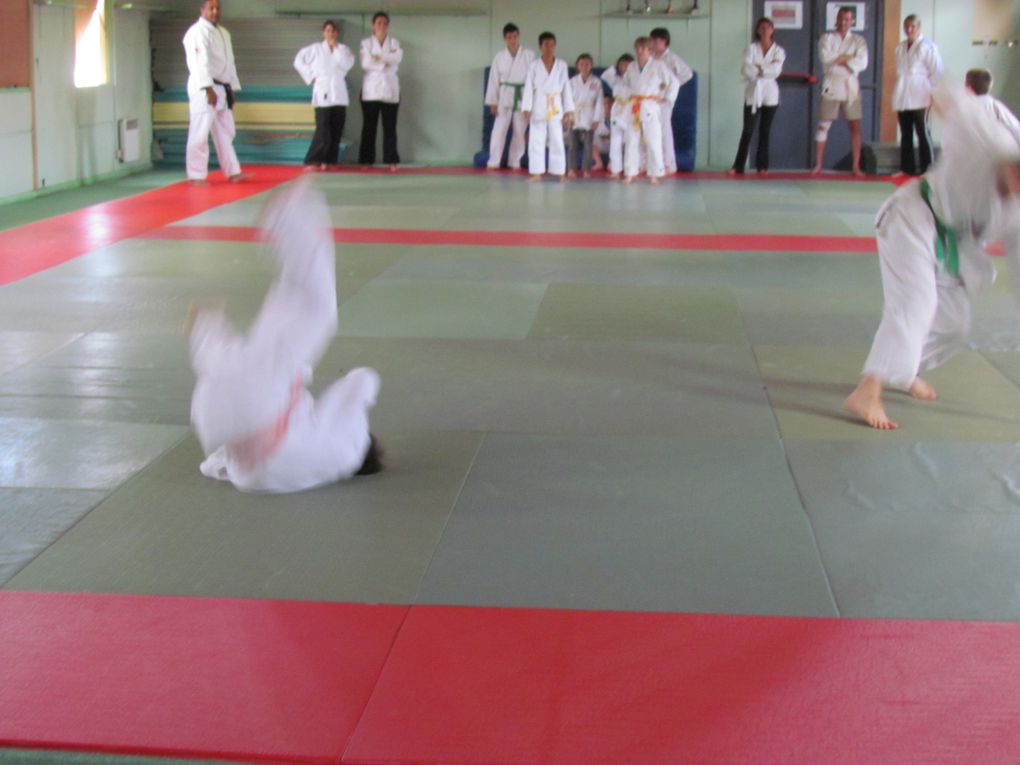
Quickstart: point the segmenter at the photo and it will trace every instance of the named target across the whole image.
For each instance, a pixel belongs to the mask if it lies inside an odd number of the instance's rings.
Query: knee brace
[[[817,129],[815,136],[815,140],[818,142],[824,142],[827,140],[827,136],[832,124],[832,120],[820,120]]]

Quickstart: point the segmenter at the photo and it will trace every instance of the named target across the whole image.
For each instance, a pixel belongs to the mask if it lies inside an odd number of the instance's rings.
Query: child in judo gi
[[[530,180],[537,182],[546,171],[545,149],[548,144],[549,154],[548,170],[551,174],[560,176],[561,180],[565,180],[566,165],[563,126],[571,127],[575,110],[566,62],[555,57],[556,37],[550,32],[543,32],[539,37],[540,58],[531,63],[528,69],[521,108],[525,119],[529,124],[528,157]]]
[[[277,274],[252,325],[245,334],[237,334],[222,310],[194,310],[189,319],[191,363],[197,377],[190,417],[207,459],[199,466],[203,475],[230,482],[243,491],[296,492],[381,469],[378,446],[369,432],[368,412],[375,402],[380,382],[375,370],[356,368],[327,388],[316,402],[306,388],[313,368],[336,333],[337,317],[334,246],[328,208],[308,179],[303,179],[268,203],[263,222],[277,266]]]
[[[506,47],[495,55],[490,70],[484,101],[495,118],[491,135],[487,168],[499,169],[505,144],[508,126],[512,126],[512,136],[508,156],[508,167],[513,170],[520,169],[525,149],[525,137],[526,123],[520,108],[528,68],[535,59],[534,51],[520,47],[520,30],[514,23],[507,23],[503,29],[503,37]]]
[[[994,280],[994,268],[982,245],[986,240],[1003,239],[1015,292],[1020,295],[1020,146],[1006,128],[993,118],[975,96],[944,80],[936,92],[935,112],[944,116],[943,153],[926,176],[902,186],[881,208],[875,221],[884,297],[883,315],[858,385],[844,403],[844,408],[876,429],[893,429],[899,426],[887,416],[882,400],[883,386],[901,389],[920,400],[935,400],[936,392],[919,374],[944,362],[956,351],[970,332],[970,298]]]
[[[629,184],[638,173],[640,164],[639,144],[643,142],[646,149],[647,163],[647,174],[651,183],[656,184],[665,173],[661,118],[663,105],[670,101],[671,96],[679,87],[672,72],[663,61],[652,56],[652,44],[648,37],[638,37],[634,43],[636,60],[630,63],[623,78],[628,92],[632,125],[627,133],[624,156],[624,182]]]
[[[580,149],[582,171],[585,178],[590,177],[593,161],[593,140],[594,132],[604,119],[602,81],[592,74],[593,60],[590,54],[583,53],[576,60],[577,75],[569,80],[575,108],[573,126],[570,132],[567,158],[568,176],[575,176],[578,160],[577,154]]]
[[[632,119],[630,112],[629,90],[624,80],[625,74],[630,63],[634,61],[634,57],[627,52],[619,57],[614,67],[608,68],[602,73],[602,78],[610,87],[612,94],[609,125],[610,132],[609,141],[609,163],[608,170],[611,177],[618,178],[623,170],[623,150]]]

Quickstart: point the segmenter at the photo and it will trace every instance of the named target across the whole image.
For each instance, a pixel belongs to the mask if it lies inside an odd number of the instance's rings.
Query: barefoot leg
[[[855,389],[845,401],[843,405],[844,410],[859,417],[872,428],[886,430],[898,428],[898,424],[889,419],[882,403],[882,383],[880,379],[872,375],[864,375]]]
[[[909,393],[916,399],[924,401],[932,401],[937,399],[937,395],[935,390],[931,385],[921,378],[917,377],[910,386]]]

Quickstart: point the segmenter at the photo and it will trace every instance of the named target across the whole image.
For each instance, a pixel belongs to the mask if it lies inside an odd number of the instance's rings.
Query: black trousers
[[[339,147],[345,122],[346,106],[331,106],[314,108],[316,124],[315,132],[310,146],[304,160],[305,165],[334,164],[338,163]]]
[[[745,104],[743,115],[743,128],[733,169],[740,173],[744,172],[751,140],[760,115],[760,125],[755,165],[757,171],[767,171],[769,167],[769,139],[772,122],[779,106],[762,106],[758,108],[756,113],[752,113],[751,106]]]
[[[901,134],[900,155],[900,171],[910,175],[924,174],[932,161],[931,141],[927,129],[925,108],[898,112],[898,121]],[[915,131],[917,136],[920,159],[919,167],[915,166],[913,139]]]
[[[376,101],[369,101],[361,100],[363,115],[363,122],[359,152],[359,164],[375,164],[377,124],[381,115],[383,133],[383,162],[387,164],[396,164],[400,161],[397,146],[396,124],[399,104]]]

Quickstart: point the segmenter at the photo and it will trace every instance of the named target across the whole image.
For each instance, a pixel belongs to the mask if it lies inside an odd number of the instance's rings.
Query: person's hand
[[[218,101],[217,95],[213,87],[205,87],[207,102],[211,106],[215,107]]]
[[[574,122],[574,118],[572,114],[566,114],[564,117],[564,123],[568,128],[572,127]]]
[[[490,107],[490,111],[493,116],[498,116],[498,105],[491,105]]]
[[[593,121],[591,125],[591,130],[594,131],[598,129],[599,125],[599,121]]]
[[[523,119],[526,123],[530,121],[530,112],[528,111],[522,111],[522,115]]]

